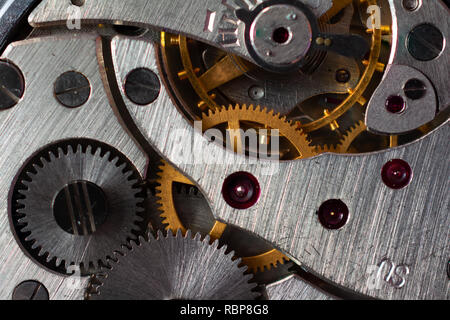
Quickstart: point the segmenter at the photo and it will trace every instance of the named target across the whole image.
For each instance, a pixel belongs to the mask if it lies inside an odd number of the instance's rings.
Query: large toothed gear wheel
[[[198,233],[193,239],[189,230],[184,237],[180,230],[175,236],[170,231],[166,237],[160,231],[155,239],[151,234],[148,241],[141,238],[140,244],[135,246],[123,256],[117,254],[118,262],[112,265],[112,269],[107,271],[105,277],[97,276],[88,291],[88,298],[96,300],[241,300],[255,299],[259,294],[253,291],[256,285],[250,283],[252,276],[244,274],[246,267],[239,267],[240,259],[233,260],[233,252],[226,254],[226,246],[218,247],[218,240],[211,244],[207,236],[203,241]]]
[[[160,199],[157,201],[160,206],[162,222],[166,225],[166,229],[175,232],[179,230],[184,234],[188,230],[178,213],[175,201],[176,190],[173,183],[183,184],[195,188],[192,182],[173,167],[164,161],[160,168],[159,177],[157,181],[159,185],[157,187],[158,192],[157,197]],[[249,271],[254,272],[269,270],[277,265],[282,264],[289,260],[286,256],[277,250],[267,246],[268,247],[254,255],[242,257],[242,262],[247,266]],[[218,221],[208,221],[213,219],[211,212],[209,211],[200,217],[201,223],[207,230],[207,234],[214,240],[222,238],[228,225]],[[266,247],[265,244],[257,243],[260,245]],[[198,223],[193,222],[193,225]]]
[[[103,151],[102,147],[83,147],[79,144],[74,148],[70,145],[51,151],[32,164],[35,172],[27,171],[22,182],[27,188],[16,191],[22,196],[18,201],[22,207],[16,211],[23,216],[18,219],[20,234],[25,234],[25,242],[32,242],[32,249],[38,250],[38,255],[46,257],[47,263],[54,259],[58,267],[63,261],[66,268],[73,264],[96,269],[107,263],[107,257],[112,256],[114,251],[119,249],[130,238],[137,238],[132,233],[140,230],[136,223],[143,219],[137,214],[142,210],[139,206],[142,200],[138,196],[142,189],[136,186],[138,181],[133,178],[134,170],[128,163],[119,158],[119,154]]]
[[[300,123],[288,121],[286,117],[279,114],[275,114],[273,110],[256,106],[236,105],[209,111],[203,114],[202,122],[203,130],[206,130],[225,124],[228,130],[238,130],[243,127],[243,123],[248,122],[260,125],[266,129],[278,129],[280,137],[284,137],[294,150],[289,150],[294,152],[297,159],[311,157],[317,155],[315,148],[310,145],[311,143],[303,132],[298,127]],[[236,151],[243,154],[244,150],[239,150],[239,144]],[[280,158],[283,159],[282,155]]]

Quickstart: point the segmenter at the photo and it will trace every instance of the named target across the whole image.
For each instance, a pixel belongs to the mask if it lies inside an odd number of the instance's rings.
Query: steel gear
[[[180,229],[184,235],[188,229],[182,221],[179,214],[174,200],[176,192],[174,188],[174,182],[194,187],[194,184],[173,167],[164,161],[160,168],[157,190],[160,192],[156,195],[159,197],[158,203],[160,206],[162,222],[166,225],[166,229],[175,232]],[[254,272],[268,270],[280,264],[284,264],[289,259],[280,252],[272,248],[252,256],[242,257],[242,262],[249,267],[249,271]],[[208,235],[213,239],[220,239],[226,230],[227,226],[223,223],[214,220],[210,211],[203,215],[201,223],[203,227],[197,228],[200,230],[207,230]],[[195,223],[189,225],[190,228]],[[206,208],[208,208],[206,203]]]
[[[139,231],[137,223],[143,219],[137,214],[142,210],[139,206],[142,199],[137,196],[143,190],[136,186],[138,181],[132,176],[134,172],[130,165],[119,159],[119,155],[90,145],[84,148],[79,144],[74,148],[70,145],[58,148],[57,151],[48,151],[47,155],[32,164],[35,172],[27,171],[22,182],[26,189],[19,189],[18,193],[22,196],[17,202],[23,207],[16,211],[23,216],[18,219],[20,233],[25,235],[25,242],[32,242],[32,249],[38,249],[38,256],[45,256],[48,263],[54,258],[58,267],[64,260],[65,268],[73,264],[96,269],[105,264],[110,256],[131,238],[135,238],[133,232]]]
[[[239,267],[240,259],[233,260],[233,252],[226,254],[226,246],[219,247],[219,243],[215,240],[211,245],[208,236],[203,241],[198,233],[193,239],[191,232],[187,231],[185,237],[179,230],[175,236],[170,231],[166,237],[159,231],[156,238],[149,234],[149,242],[141,238],[140,244],[135,246],[123,256],[117,255],[118,262],[113,265],[111,270],[106,271],[106,277],[96,277],[88,291],[88,298],[95,300],[242,300],[254,299],[258,296],[258,292],[252,292],[256,285],[250,283],[252,276],[244,274],[245,268]]]
[[[261,125],[265,128],[272,129],[278,129],[280,136],[284,137],[292,145],[295,150],[297,159],[311,157],[316,155],[315,149],[310,145],[311,143],[301,129],[298,129],[298,123],[290,121],[288,121],[286,117],[279,114],[275,114],[273,110],[269,110],[258,106],[235,105],[234,107],[230,105],[228,108],[224,107],[216,110],[209,110],[208,113],[204,113],[202,119],[203,130],[207,130],[211,128],[216,127],[222,124],[226,124],[228,129],[235,130],[240,129],[245,121]],[[242,153],[242,150],[237,150],[237,152]]]

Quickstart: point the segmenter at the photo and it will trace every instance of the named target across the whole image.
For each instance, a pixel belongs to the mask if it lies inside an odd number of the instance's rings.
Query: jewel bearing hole
[[[410,165],[406,161],[399,159],[394,159],[389,161],[383,166],[381,175],[383,181],[389,188],[394,189],[401,189],[407,186],[411,182],[413,174]]]
[[[223,184],[222,190],[222,194],[227,204],[236,209],[246,209],[252,207],[259,199],[261,191],[260,186],[258,180],[254,176],[249,173],[245,172],[237,172],[232,174],[226,178]]]
[[[273,41],[279,44],[284,45],[282,44],[287,44],[290,40],[292,36],[291,32],[286,28],[284,27],[279,27],[274,30],[272,36]]]
[[[406,108],[406,103],[402,97],[400,96],[395,95],[387,98],[385,106],[387,111],[394,114],[398,114],[404,112]]]
[[[349,210],[346,204],[342,200],[336,199],[331,199],[324,202],[320,207],[318,211],[318,217],[320,222],[326,229],[335,230],[342,228],[346,224],[348,220],[349,214]]]
[[[93,183],[85,181],[76,181],[69,184],[59,191],[55,198],[53,206],[53,211],[54,217],[58,225],[65,231],[71,234],[84,236],[92,234],[106,221],[107,215],[107,199],[102,189]]]

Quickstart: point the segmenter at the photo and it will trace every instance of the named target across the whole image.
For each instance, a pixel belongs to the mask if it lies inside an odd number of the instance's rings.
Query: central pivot
[[[89,235],[94,233],[100,225],[104,223],[107,217],[107,200],[105,195],[101,188],[94,184],[86,181],[77,181],[68,184],[63,189],[59,191],[55,198],[53,205],[53,211],[54,217],[58,225],[65,231],[71,234],[78,235]]]

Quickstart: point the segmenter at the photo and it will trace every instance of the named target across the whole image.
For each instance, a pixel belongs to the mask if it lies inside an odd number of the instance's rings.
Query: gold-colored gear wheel
[[[234,107],[230,105],[228,108],[224,107],[214,110],[209,110],[208,113],[204,113],[202,118],[203,130],[207,130],[222,124],[228,124],[228,129],[235,130],[240,129],[242,122],[250,122],[260,124],[269,129],[278,129],[280,135],[286,138],[296,150],[298,154],[297,160],[310,157],[317,155],[315,148],[309,144],[311,144],[307,137],[298,126],[298,122],[288,121],[286,117],[279,114],[275,114],[273,110],[269,110],[258,106],[235,105]],[[238,153],[242,153],[242,150],[237,150]],[[238,146],[238,149],[242,147]]]
[[[359,135],[366,131],[367,131],[367,127],[363,121],[359,121],[346,132],[343,137],[340,141],[338,146],[337,147],[337,152],[342,153],[349,153],[349,152],[351,145]]]
[[[200,99],[197,106],[203,111],[210,109],[215,110],[221,108],[214,100],[216,97],[212,91],[224,84],[246,73],[250,70],[255,67],[235,55],[227,54],[213,67],[200,76],[197,73],[201,70],[195,68],[190,56],[187,37],[177,35],[173,35],[163,32],[161,36],[162,39],[161,44],[163,48],[170,44],[179,46],[182,63],[184,69],[179,74],[179,78],[188,79]],[[317,130],[333,123],[348,111],[356,104],[364,105],[368,102],[363,95],[369,86],[376,71],[384,73],[385,65],[379,61],[381,52],[383,34],[387,35],[391,34],[391,26],[381,26],[381,28],[371,29],[366,30],[368,34],[371,34],[371,41],[370,54],[367,60],[362,61],[366,67],[356,88],[349,89],[347,98],[331,112],[327,112],[324,116],[311,122],[303,124],[298,123],[298,126],[306,133]],[[321,21],[327,21],[341,10],[353,2],[350,0],[342,0],[333,2],[333,7],[322,17]],[[361,0],[358,5],[366,5],[369,7],[377,4],[379,0]]]
[[[181,221],[177,213],[173,199],[173,183],[176,182],[194,186],[193,182],[191,181],[173,167],[163,160],[163,163],[160,167],[159,177],[156,181],[160,184],[156,188],[158,192],[158,203],[162,212],[161,216],[165,225],[166,223],[166,229],[175,232],[180,229],[184,235],[187,230]],[[247,265],[249,271],[253,272],[264,271],[265,267],[268,271],[279,264],[283,264],[290,259],[275,249],[273,249],[258,255],[246,257],[242,257],[243,264]],[[219,239],[223,234],[227,225],[217,220],[209,232],[209,234],[212,240]]]
[[[243,122],[249,122],[257,124],[269,129],[278,129],[281,136],[285,137],[296,150],[299,155],[298,158],[305,158],[313,156],[317,154],[314,148],[310,144],[305,134],[297,128],[297,123],[292,122],[283,117],[279,114],[274,114],[273,110],[269,111],[265,108],[242,105],[224,107],[214,110],[209,110],[207,114],[204,113],[202,119],[202,128],[204,131],[221,125],[226,123],[228,129],[240,129]],[[173,199],[173,183],[176,182],[193,186],[195,184],[170,165],[164,162],[160,169],[157,189],[159,198],[158,203],[162,212],[163,223],[167,225],[167,229],[174,231],[180,229],[183,233],[187,230],[178,216]],[[253,272],[268,270],[274,267],[278,264],[283,264],[289,260],[285,255],[275,249],[273,249],[258,255],[242,258],[242,262]],[[226,224],[216,221],[214,225],[209,232],[210,238],[215,239],[220,238],[225,230]]]
[[[351,127],[347,131],[344,135],[335,149],[337,153],[354,153],[351,148],[354,141],[363,133],[367,131],[367,127],[363,121],[359,121]],[[389,141],[389,147],[392,148],[398,146],[398,136],[392,134]]]
[[[372,35],[370,52],[368,59],[362,62],[366,67],[357,86],[353,89],[348,89],[348,97],[338,106],[332,111],[326,114],[321,118],[306,124],[302,124],[301,127],[304,132],[308,133],[319,129],[334,122],[353,107],[356,104],[365,105],[367,102],[363,95],[369,86],[376,71],[384,73],[385,65],[379,62],[382,45],[382,36],[391,33],[391,26],[381,26],[381,28],[369,29],[366,30],[367,33]],[[377,5],[378,0],[362,0],[358,2],[360,5],[364,4],[369,7],[372,6]],[[350,4],[350,1],[340,1],[344,4]]]

